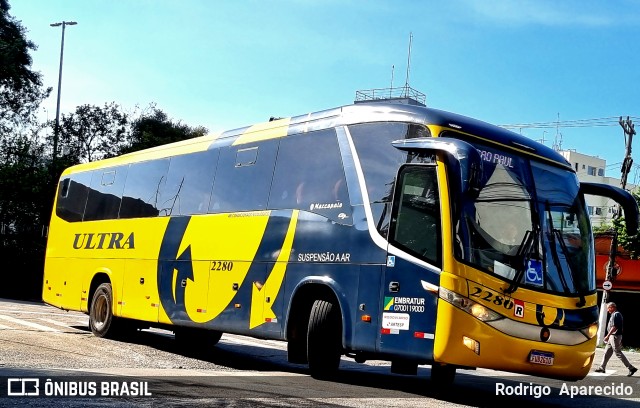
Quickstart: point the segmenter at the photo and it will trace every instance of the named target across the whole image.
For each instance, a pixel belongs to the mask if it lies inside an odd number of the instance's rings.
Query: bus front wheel
[[[113,337],[116,331],[115,317],[113,315],[113,304],[112,288],[110,283],[102,283],[96,290],[93,296],[89,316],[89,325],[91,330],[95,336],[107,338]]]
[[[331,302],[323,300],[316,300],[311,309],[307,335],[307,353],[309,368],[313,377],[320,378],[329,376],[338,370],[342,351],[341,341],[342,337],[342,330],[341,319],[339,311],[339,306]]]

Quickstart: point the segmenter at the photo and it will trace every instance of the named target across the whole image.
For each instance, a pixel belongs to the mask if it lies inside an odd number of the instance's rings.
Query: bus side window
[[[374,221],[381,235],[386,238],[389,227],[391,203],[391,199],[399,166],[410,161],[407,153],[390,147],[392,141],[412,138],[426,135],[424,127],[405,123],[381,122],[351,125],[349,128],[359,159],[364,174],[369,200],[373,214]]]
[[[62,180],[61,184],[60,185],[60,198],[66,198],[68,197],[69,187],[71,179],[69,178]]]
[[[342,162],[334,128],[305,134],[294,135],[281,139],[269,202],[269,209],[299,209],[317,213],[335,221],[350,223],[351,217],[350,204]]]
[[[392,217],[390,236],[390,242],[395,245],[413,255],[426,260],[436,266],[441,267],[441,249],[440,206],[436,170],[436,166],[405,166],[400,170]]]
[[[203,214],[207,212],[209,205],[219,154],[217,149],[171,157],[166,184],[159,200],[159,216]]]
[[[224,147],[220,149],[220,155],[213,188],[212,197],[209,207],[209,212],[213,213],[260,210],[266,210],[272,180],[276,154],[278,149],[278,140],[267,140],[254,144]]]
[[[61,218],[70,222],[77,222],[82,221],[89,191],[89,185],[91,181],[91,172],[83,172],[74,174],[62,180],[59,186],[59,194],[56,206],[56,215]]]
[[[159,210],[158,210],[160,195],[164,187],[169,164],[169,159],[159,159],[143,162],[135,163],[130,166],[128,172],[119,213],[119,218],[125,218],[148,217],[158,216]]]
[[[127,175],[128,165],[97,170],[93,171],[86,207],[83,220],[88,221],[114,219],[118,217],[125,180]]]

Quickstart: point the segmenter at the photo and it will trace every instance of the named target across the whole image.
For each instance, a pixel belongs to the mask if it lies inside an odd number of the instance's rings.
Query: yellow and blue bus
[[[579,182],[570,164],[554,150],[505,129],[459,115],[420,106],[379,102],[363,103],[268,122],[67,168],[60,178],[49,230],[43,287],[43,301],[60,308],[88,312],[91,331],[98,337],[111,337],[132,330],[156,326],[174,331],[177,339],[187,345],[213,346],[224,332],[288,342],[288,361],[307,364],[313,376],[326,376],[336,371],[343,355],[361,362],[371,359],[391,361],[391,372],[415,374],[419,365],[430,365],[433,381],[452,382],[457,368],[479,367],[563,379],[581,379],[587,374],[593,361],[598,320],[593,239],[583,194],[605,195],[622,203],[630,232],[637,229],[638,211],[632,196],[619,188]]]

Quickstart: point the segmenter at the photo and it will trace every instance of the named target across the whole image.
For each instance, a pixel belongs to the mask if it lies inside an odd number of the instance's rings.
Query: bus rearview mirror
[[[627,191],[618,187],[597,183],[580,182],[580,192],[585,195],[603,196],[611,199],[617,202],[622,208],[624,212],[625,222],[627,233],[629,235],[636,235],[638,232],[638,222],[639,214],[638,205],[634,197]]]
[[[452,174],[459,173],[459,191],[463,194],[475,194],[480,190],[483,171],[482,159],[477,149],[470,144],[461,140],[444,137],[434,138],[430,137],[420,138],[405,139],[392,142],[393,146],[402,151],[444,153],[448,166],[455,169]],[[456,178],[452,177],[453,182]]]

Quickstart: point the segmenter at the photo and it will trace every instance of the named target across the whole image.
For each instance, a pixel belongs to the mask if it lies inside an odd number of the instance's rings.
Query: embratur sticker
[[[387,310],[392,310],[394,303],[394,297],[386,297],[385,295],[384,302],[384,310],[389,311]]]

